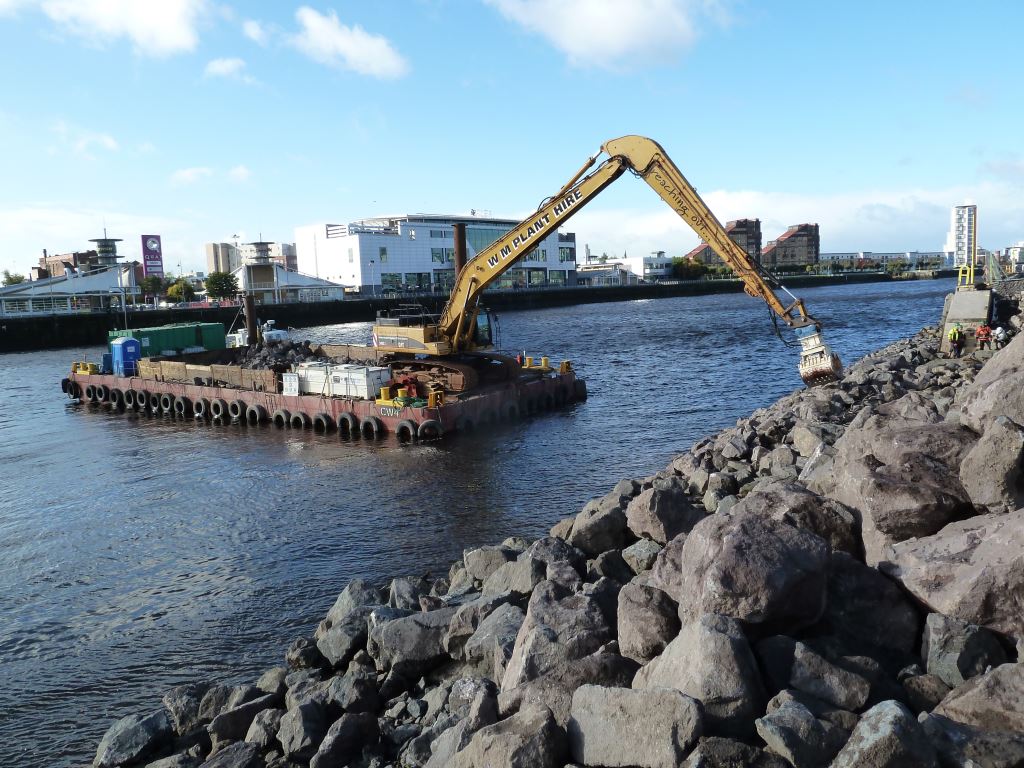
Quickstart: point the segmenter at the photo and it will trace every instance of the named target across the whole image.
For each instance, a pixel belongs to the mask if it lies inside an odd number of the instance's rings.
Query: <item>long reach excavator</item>
[[[842,363],[821,338],[821,324],[807,312],[802,300],[794,296],[729,237],[725,229],[658,143],[643,136],[630,135],[606,142],[555,195],[544,200],[537,210],[500,238],[476,254],[457,275],[454,288],[439,318],[417,311],[382,312],[373,331],[376,347],[411,374],[427,369],[452,371],[464,377],[467,385],[485,378],[512,376],[515,360],[486,352],[491,347],[491,318],[479,305],[484,290],[627,170],[643,179],[687,223],[742,280],[746,293],[767,303],[772,313],[793,329],[802,347],[799,365],[800,377],[809,385],[838,380],[842,373]],[[782,291],[793,301],[786,305],[775,292]]]

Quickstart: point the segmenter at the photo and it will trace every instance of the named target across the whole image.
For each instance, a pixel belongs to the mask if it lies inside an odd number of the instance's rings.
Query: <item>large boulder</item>
[[[203,722],[199,715],[200,705],[210,686],[206,684],[185,684],[171,689],[162,698],[162,702],[170,717],[172,725],[176,734],[183,735],[193,730]]]
[[[485,581],[493,572],[506,563],[516,560],[521,553],[510,547],[500,545],[496,546],[486,546],[464,551],[463,560],[466,572],[474,579],[481,582]]]
[[[800,642],[795,644],[789,683],[795,688],[842,709],[853,711],[860,709],[867,702],[870,691],[870,682],[860,675],[833,664]]]
[[[626,509],[626,518],[630,531],[639,538],[648,538],[660,544],[664,544],[679,534],[687,532],[697,523],[707,515],[704,509],[695,507],[689,502],[685,487],[680,483],[663,485],[646,489],[630,501]]]
[[[619,504],[606,504],[589,502],[577,516],[567,540],[569,544],[589,555],[596,555],[608,550],[622,547],[626,539],[626,516]]]
[[[368,582],[362,579],[353,579],[339,595],[326,617],[326,621],[330,626],[339,623],[355,610],[362,607],[379,605],[385,602],[385,597],[380,590],[374,587]]]
[[[146,716],[130,715],[120,719],[111,725],[100,741],[93,763],[94,768],[110,768],[135,763],[150,755],[172,739],[174,735],[174,730],[168,713],[163,709]]]
[[[297,761],[311,759],[316,752],[328,728],[328,724],[325,712],[322,706],[314,702],[308,702],[286,712],[280,720],[277,738],[285,756]]]
[[[884,464],[871,453],[841,462],[836,458],[834,465],[835,488],[830,496],[860,512],[862,537],[866,562],[874,566],[885,559],[886,548],[894,543],[935,533],[945,525],[970,513],[973,507],[955,471],[941,461],[923,453],[903,454],[898,463]]]
[[[712,736],[701,738],[696,747],[681,768],[790,768],[790,763],[779,756],[733,739]]]
[[[634,580],[621,589],[618,596],[617,616],[619,649],[622,655],[643,664],[660,654],[668,643],[678,634],[680,627],[676,602],[663,591]]]
[[[254,744],[246,742],[237,742],[216,753],[200,765],[200,768],[264,768],[265,762],[259,748]]]
[[[632,683],[634,689],[672,688],[701,701],[705,710],[705,722],[708,732],[727,735],[746,736],[751,735],[753,719],[762,712],[766,699],[758,667],[739,622],[732,618],[716,615],[705,615],[684,626],[678,636],[668,644],[663,653],[638,671]]]
[[[563,768],[567,751],[567,740],[563,730],[556,722],[550,711],[542,707],[526,707],[513,716],[477,731],[465,748],[457,752],[449,764],[450,768],[479,768],[484,765],[493,768]]]
[[[462,658],[464,645],[484,619],[500,607],[511,602],[513,596],[510,592],[506,594],[482,596],[458,607],[450,622],[443,638],[442,644],[446,652],[455,659]]]
[[[374,715],[367,713],[345,714],[330,726],[317,751],[310,761],[310,768],[334,768],[334,766],[344,765],[361,755],[364,747],[375,744],[379,736],[378,722]]]
[[[273,694],[269,694],[225,711],[220,714],[206,727],[211,738],[212,750],[216,751],[227,743],[243,740],[258,713],[276,706],[281,698]]]
[[[679,534],[671,540],[658,552],[650,569],[641,574],[642,581],[650,586],[657,588],[674,597],[679,594],[683,587],[683,573],[682,554],[686,539],[686,534]]]
[[[920,620],[917,611],[894,581],[873,568],[868,567],[845,552],[834,552],[831,557],[825,610],[820,619],[809,631],[816,635],[828,635],[841,639],[850,651],[870,655],[873,648],[880,647],[906,653],[916,651],[920,630]]]
[[[700,703],[676,690],[668,689],[635,690],[583,685],[573,694],[568,731],[570,749],[573,759],[582,764],[615,767],[658,768],[676,768],[689,752],[702,733],[702,708]]]
[[[1005,416],[998,416],[988,424],[984,434],[965,456],[959,472],[960,479],[972,502],[977,506],[992,512],[1007,512],[1024,506],[1024,427]]]
[[[511,604],[504,604],[484,618],[463,647],[462,656],[466,661],[480,664],[484,673],[493,680],[501,680],[513,651],[519,631],[525,619],[525,614],[519,607]]]
[[[755,624],[776,623],[791,627],[809,624],[817,620],[824,609],[830,548],[819,536],[749,511],[733,515],[715,515],[699,523],[688,535],[682,551],[683,570],[681,591],[672,596],[678,600],[681,619],[693,619],[705,613],[721,614]]]
[[[757,732],[770,751],[783,757],[795,768],[815,768],[828,764],[842,746],[845,734],[816,718],[811,711],[797,701],[790,701],[761,717],[755,723]]]
[[[921,726],[906,707],[895,701],[884,701],[874,706],[863,715],[847,742],[832,763],[832,768],[938,768],[937,756],[934,748]]]
[[[966,387],[959,399],[959,422],[980,434],[984,433],[990,423],[1000,416],[1006,416],[1019,424],[1024,424],[1024,334],[1018,334],[1008,345],[984,365],[972,383]]]
[[[530,679],[511,689],[503,689],[498,698],[500,711],[506,714],[528,706],[541,707],[550,710],[558,725],[564,727],[568,721],[573,693],[582,685],[589,684],[613,688],[629,687],[637,671],[637,663],[609,650],[600,649],[594,653],[580,658],[563,657],[558,663],[550,664],[545,674]],[[564,646],[556,645],[556,649],[564,651]],[[548,628],[539,628],[534,632],[541,632]]]
[[[584,593],[570,593],[552,582],[545,581],[535,589],[530,599],[525,619],[518,633],[514,649],[501,683],[502,690],[508,690],[542,675],[556,667],[594,652],[614,636],[598,600]]]
[[[987,668],[1001,665],[1007,661],[1006,655],[997,637],[991,632],[981,627],[956,619],[933,613],[927,617],[923,638],[921,656],[926,660],[928,672],[937,676],[951,688],[956,688],[969,679],[985,672]]]
[[[973,765],[994,768],[1012,768],[1024,765],[1024,733],[986,730],[954,721],[940,715],[928,714],[919,720],[926,734],[938,752],[940,764],[944,766],[964,766]]]
[[[859,557],[861,547],[859,542],[856,517],[850,509],[835,500],[820,496],[797,482],[774,481],[758,487],[750,493],[733,508],[732,513],[737,514],[748,511],[783,522],[813,533],[825,540],[833,550],[841,550]]]
[[[345,668],[356,653],[365,647],[368,634],[367,619],[371,611],[378,606],[367,605],[355,607],[346,613],[339,619],[331,622],[328,628],[319,632],[316,641],[316,646],[320,653],[333,667],[341,669]]]
[[[417,613],[378,624],[370,630],[367,648],[369,654],[375,661],[379,670],[392,670],[408,677],[417,677],[431,670],[448,658],[443,645],[443,640],[449,624],[457,609],[453,606],[430,611]]]
[[[1019,638],[1024,637],[1024,613],[1018,607],[1024,603],[1024,508],[1008,514],[989,514],[950,524],[935,534],[894,545],[890,549],[883,570],[898,581],[913,595],[933,611]]]
[[[489,596],[502,595],[511,592],[520,595],[528,595],[546,577],[547,565],[545,561],[532,557],[528,552],[521,555],[514,561],[506,563],[495,570],[484,582],[482,588],[483,595]]]
[[[933,712],[956,721],[988,730],[1024,732],[1024,664],[1008,664],[1000,666],[972,679],[949,693],[937,708]]]

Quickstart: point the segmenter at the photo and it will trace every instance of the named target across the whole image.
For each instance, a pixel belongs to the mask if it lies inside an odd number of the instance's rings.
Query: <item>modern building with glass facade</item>
[[[319,224],[295,228],[298,270],[365,293],[389,291],[450,291],[454,283],[454,223],[466,224],[467,259],[472,260],[478,253],[518,224],[517,220],[472,216],[411,214],[402,216],[358,220],[347,224]],[[574,234],[553,231],[531,253],[502,275],[497,284],[499,288],[558,286],[576,285],[576,246]]]

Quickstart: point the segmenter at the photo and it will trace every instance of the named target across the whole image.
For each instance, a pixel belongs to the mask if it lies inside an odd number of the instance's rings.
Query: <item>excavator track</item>
[[[471,391],[483,385],[517,378],[522,369],[515,359],[504,355],[475,352],[452,356],[435,356],[415,357],[394,353],[384,358],[392,367],[394,379],[399,379],[405,376],[412,377],[429,389],[432,384],[440,384],[447,393],[458,394]]]

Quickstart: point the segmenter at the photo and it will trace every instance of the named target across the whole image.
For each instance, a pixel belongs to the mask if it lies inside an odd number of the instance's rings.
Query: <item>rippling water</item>
[[[589,401],[497,432],[429,445],[346,443],[336,437],[268,428],[223,427],[123,414],[72,404],[59,392],[59,381],[74,359],[98,358],[99,348],[0,356],[0,766],[85,766],[112,719],[158,708],[160,695],[174,684],[204,678],[249,681],[266,667],[281,663],[288,642],[311,631],[348,580],[359,575],[382,582],[396,575],[443,574],[464,548],[497,542],[510,535],[537,536],[624,477],[650,475],[695,441],[800,386],[796,354],[773,335],[764,304],[740,294],[575,306],[501,315],[502,347],[573,360],[590,387]],[[824,322],[828,340],[847,362],[937,321],[950,280],[811,288],[802,292],[811,311]],[[299,333],[317,341],[368,341],[368,323],[307,329]]]

